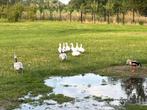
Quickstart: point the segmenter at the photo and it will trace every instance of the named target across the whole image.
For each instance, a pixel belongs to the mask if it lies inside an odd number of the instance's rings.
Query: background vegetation
[[[147,13],[147,1],[145,0],[71,0],[68,5],[67,3],[66,5],[61,2],[57,0],[0,0],[0,18],[3,19],[13,22],[21,21],[26,20],[67,20],[71,21],[90,22],[97,23],[97,22],[118,23],[124,23],[122,24],[129,23],[137,23],[137,22],[142,25],[142,24],[147,22],[147,17],[146,19]]]

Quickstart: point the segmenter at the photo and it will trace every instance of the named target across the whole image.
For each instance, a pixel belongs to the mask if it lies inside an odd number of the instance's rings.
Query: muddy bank
[[[110,75],[113,76],[123,77],[124,76],[130,76],[143,77],[147,77],[147,67],[143,66],[144,67],[137,67],[136,71],[134,72],[132,72],[131,67],[126,65],[122,65],[118,66],[113,66],[96,71],[99,73],[103,73],[102,74],[110,76]]]

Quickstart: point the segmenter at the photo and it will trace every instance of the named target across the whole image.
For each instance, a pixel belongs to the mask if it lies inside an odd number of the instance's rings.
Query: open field
[[[146,26],[134,25],[106,25],[82,24],[74,22],[73,23],[61,22],[26,22],[24,23],[0,23],[0,106],[7,108],[15,107],[19,103],[17,99],[23,95],[27,94],[30,90],[34,94],[43,93],[41,94],[48,92],[52,90],[51,88],[47,88],[43,83],[44,79],[50,76],[55,75],[61,76],[62,75],[73,75],[81,73],[95,72],[99,74],[114,76],[130,76],[129,72],[125,73],[121,72],[121,74],[113,72],[98,72],[103,69],[108,68],[113,66],[117,66],[124,65],[128,58],[136,59],[142,62],[145,69],[147,65],[147,30]],[[68,61],[64,62],[59,61],[58,57],[58,53],[57,49],[60,42],[77,43],[75,42],[82,43],[86,51],[86,52],[79,57],[72,57],[70,53],[68,53]],[[13,69],[13,54],[15,51],[18,56],[18,59],[24,63],[25,71],[23,75],[17,74]],[[142,71],[145,72],[138,75],[147,76],[147,71]]]

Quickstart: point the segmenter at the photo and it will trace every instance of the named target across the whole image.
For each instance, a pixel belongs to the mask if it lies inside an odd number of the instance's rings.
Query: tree
[[[49,12],[49,19],[52,20],[53,20],[53,13],[56,9],[57,8],[56,3],[56,1],[52,0],[46,0],[46,7]]]
[[[128,10],[128,1],[126,0],[122,0],[121,5],[121,11],[123,15],[123,24],[125,24],[125,15]]]
[[[37,7],[36,4],[29,4],[31,5],[27,7],[27,9],[28,19],[34,21],[36,18]]]
[[[110,15],[111,15],[113,11],[113,7],[114,5],[112,0],[108,0],[108,1],[104,7],[105,7],[107,14],[107,18],[108,16],[107,21],[109,25],[110,23]]]
[[[120,20],[120,16],[121,6],[121,0],[115,0],[114,5],[114,13],[116,13],[116,20],[119,25]]]
[[[92,20],[95,24],[96,14],[98,6],[98,1],[94,0],[92,0],[91,4],[92,14]]]
[[[20,3],[16,3],[16,4],[8,8],[8,13],[7,11],[8,16],[7,14],[8,20],[8,21],[13,22],[17,22],[21,17],[23,11],[23,7]]]
[[[74,10],[74,7],[72,3],[71,5],[70,1],[68,7],[67,5],[67,9],[69,12],[69,17],[71,23],[72,20],[72,14]]]
[[[82,24],[83,20],[83,14],[85,11],[86,4],[86,0],[71,0],[70,3],[71,4],[73,5],[74,10],[78,11],[79,13],[80,11],[80,20]]]
[[[59,15],[59,20],[62,20],[62,15],[61,14],[65,6],[64,4],[59,1],[56,3],[58,3],[58,7]]]
[[[129,0],[129,7],[132,12],[132,21],[134,24],[135,20],[135,12],[137,12],[138,8],[139,5],[137,1],[139,0]]]

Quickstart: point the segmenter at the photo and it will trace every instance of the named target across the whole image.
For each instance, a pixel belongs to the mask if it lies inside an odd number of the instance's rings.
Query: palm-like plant
[[[128,5],[128,1],[126,0],[122,0],[121,5],[121,11],[123,15],[123,24],[125,24],[125,14],[127,13],[129,6]]]
[[[104,7],[106,9],[108,20],[107,18],[108,25],[110,22],[110,15],[112,14],[113,10],[113,8],[114,4],[112,0],[108,0],[108,1]]]

